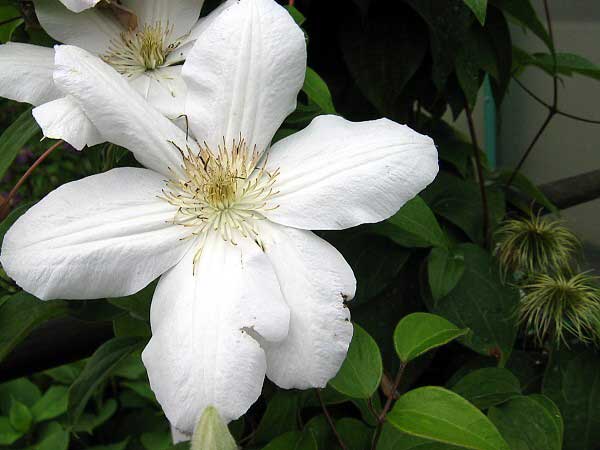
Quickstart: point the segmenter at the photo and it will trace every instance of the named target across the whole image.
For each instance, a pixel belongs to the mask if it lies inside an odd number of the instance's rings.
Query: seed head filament
[[[205,143],[195,152],[187,145],[185,150],[175,146],[182,155],[182,175],[176,177],[173,171],[172,179],[167,182],[162,198],[178,208],[172,223],[190,228],[190,237],[198,237],[198,250],[194,258],[194,264],[199,258],[208,232],[217,232],[225,240],[236,246],[238,238],[251,238],[262,248],[262,244],[256,222],[265,218],[263,212],[273,208],[267,208],[268,199],[277,194],[274,188],[280,169],[270,172],[266,170],[267,156],[262,156],[255,148],[250,150],[245,139],[234,139],[229,146],[224,140],[214,151]]]

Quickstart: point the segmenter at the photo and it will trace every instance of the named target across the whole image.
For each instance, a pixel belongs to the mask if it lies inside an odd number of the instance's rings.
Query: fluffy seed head
[[[563,342],[567,343],[567,336],[575,337],[580,341],[586,343],[599,341],[600,333],[600,291],[597,284],[597,278],[585,273],[573,275],[555,274],[556,275],[539,274],[535,276],[526,284],[522,288],[524,294],[521,300],[519,312],[519,322],[532,331],[537,341],[541,344],[549,337],[553,337],[557,343]]]

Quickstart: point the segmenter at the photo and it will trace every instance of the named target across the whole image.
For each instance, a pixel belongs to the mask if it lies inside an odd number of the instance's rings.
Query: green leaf
[[[554,59],[551,54],[543,53],[536,53],[528,58],[525,62],[539,67],[551,75],[556,74],[571,76],[575,73],[595,79],[600,80],[600,67],[582,56],[576,54],[566,53],[556,53],[556,71],[555,68]]]
[[[112,299],[108,299],[109,303],[130,313],[135,318],[149,323],[150,317],[150,305],[156,286],[156,282],[153,282],[145,288],[138,292],[130,296]]]
[[[386,221],[379,224],[373,225],[373,230],[377,233],[385,236],[391,239],[400,245],[407,247],[424,247],[437,246],[446,247],[448,243],[445,235],[431,210],[421,197],[418,196],[408,202],[393,216]]]
[[[459,450],[465,447],[458,447],[451,445],[433,441],[401,432],[389,423],[385,423],[377,446],[377,450]]]
[[[277,391],[268,403],[266,411],[261,420],[255,434],[255,441],[261,443],[270,441],[276,437],[286,432],[298,430],[297,418],[299,413],[300,405],[300,398],[297,392],[289,391]]]
[[[468,328],[473,332],[461,338],[461,342],[481,354],[498,358],[501,364],[505,363],[510,355],[517,333],[517,329],[515,321],[515,310],[519,302],[519,296],[517,290],[503,283],[496,263],[488,252],[474,244],[465,244],[458,247],[463,254],[465,262],[465,270],[463,276],[455,288],[445,297],[429,305],[432,312],[442,316],[458,326],[464,328]]]
[[[153,403],[157,403],[157,401],[154,393],[151,389],[149,383],[146,381],[127,381],[120,383],[125,387],[130,389],[141,397],[146,399]]]
[[[76,424],[72,427],[71,431],[75,433],[81,432],[92,433],[94,429],[100,426],[112,417],[118,409],[118,405],[115,399],[109,398],[101,407],[97,414],[87,413],[83,413],[78,420]]]
[[[2,178],[24,145],[39,133],[39,127],[33,117],[31,112],[32,108],[29,108],[23,113],[4,131],[0,137],[0,178]]]
[[[475,243],[484,243],[483,228],[483,213],[480,189],[477,183],[472,180],[463,180],[446,172],[440,172],[434,181],[421,195],[434,212],[460,228]],[[505,217],[505,205],[504,196],[501,190],[494,188],[487,188],[488,204],[490,211],[492,229]]]
[[[548,397],[544,395],[540,394],[533,394],[528,396],[528,398],[537,402],[546,409],[555,422],[556,427],[559,431],[560,435],[560,442],[562,443],[564,435],[564,422],[560,411],[557,405]]]
[[[172,437],[170,431],[158,431],[154,432],[148,432],[144,433],[140,436],[140,440],[145,450],[165,450],[169,449],[172,445]]]
[[[23,433],[18,431],[13,428],[8,417],[0,417],[0,445],[11,445],[23,436]]]
[[[458,337],[465,335],[469,331],[466,329],[460,329],[446,319],[429,313],[417,312],[404,317],[398,324],[394,333],[394,340],[396,351],[401,360],[406,363],[434,348],[444,345]]]
[[[521,173],[517,173],[513,179],[511,185],[511,189],[515,189],[522,194],[524,194],[530,200],[534,200],[538,203],[543,206],[551,212],[555,213],[559,211],[557,208],[535,184],[528,178]],[[497,173],[497,183],[504,186],[512,175],[513,171],[511,170],[504,170]],[[524,204],[525,211],[529,211],[531,207],[530,201]]]
[[[489,418],[496,426],[512,449],[527,450],[562,450],[562,434],[556,420],[542,403],[528,397],[521,396],[512,399],[502,405],[491,408],[489,412]]]
[[[64,365],[56,368],[50,369],[45,371],[44,374],[52,378],[53,380],[62,384],[70,385],[74,382],[81,372],[83,366],[82,362],[73,363]]]
[[[289,432],[276,438],[266,446],[261,449],[263,450],[318,450],[317,444],[311,432],[309,431],[303,433],[296,431],[294,432]]]
[[[69,391],[69,420],[71,425],[75,425],[83,412],[88,400],[101,383],[107,379],[115,368],[126,358],[132,353],[140,348],[145,343],[145,339],[136,337],[122,337],[113,339],[100,346],[88,361],[84,369]]]
[[[472,10],[479,22],[483,25],[485,24],[485,21],[487,9],[487,0],[463,0],[466,5]]]
[[[29,407],[33,406],[41,397],[41,393],[38,387],[27,378],[21,378],[0,384],[0,411],[4,415],[8,415],[12,406],[13,399],[20,402]]]
[[[22,403],[16,400],[13,400],[9,415],[10,425],[16,430],[21,433],[27,433],[30,429],[33,422],[33,417],[28,407]]]
[[[107,445],[96,446],[92,447],[89,447],[85,450],[124,450],[126,449],[129,442],[129,438],[126,439],[118,443]],[[186,448],[188,448],[190,444],[186,443],[185,444]]]
[[[67,305],[62,301],[58,301],[44,302],[25,292],[22,291],[10,297],[10,298],[0,305],[0,362],[24,339],[39,325],[53,318],[66,315],[67,311]]]
[[[34,447],[35,450],[67,450],[69,445],[70,436],[68,431],[63,428],[58,422],[50,422],[42,434],[39,442]]]
[[[302,26],[306,20],[305,16],[296,8],[294,6],[286,5],[285,7],[288,11],[298,26]]]
[[[454,251],[451,249],[441,248],[437,247],[432,249],[429,255],[427,264],[429,285],[434,300],[438,300],[451,292],[456,286],[464,274],[465,265],[464,258],[461,252]]]
[[[309,98],[320,107],[324,114],[336,114],[336,112],[330,91],[326,83],[314,70],[307,66],[305,81],[302,89]]]
[[[370,448],[372,430],[361,421],[353,418],[343,418],[335,422],[336,429],[344,443],[345,443],[348,450],[362,450]]]
[[[151,332],[149,324],[145,321],[134,318],[131,314],[125,313],[114,319],[113,322],[114,335],[118,337],[134,336],[150,338]]]
[[[408,259],[410,255],[408,250],[395,245],[390,245],[389,240],[384,237],[364,232],[362,227],[357,230],[325,235],[329,242],[333,244],[342,254],[353,270],[357,281],[357,287],[354,299],[351,306],[355,307],[368,301],[380,294],[393,282]]]
[[[512,398],[521,394],[521,389],[519,381],[511,372],[502,368],[491,367],[479,369],[469,373],[458,381],[452,388],[452,390],[466,399],[480,409],[486,409],[505,402]]]
[[[439,387],[432,386],[419,388],[409,392],[400,397],[387,417],[389,422],[398,429],[408,434],[475,450],[511,450],[498,431],[485,415],[466,400],[457,394]]]
[[[399,120],[400,109],[398,105],[404,96],[409,96],[407,86],[423,62],[427,52],[427,41],[419,37],[427,33],[425,26],[415,14],[411,14],[400,2],[389,2],[380,2],[369,11],[369,20],[365,20],[358,14],[353,14],[352,8],[341,8],[339,15],[339,37],[344,59],[349,70],[359,89],[371,104],[375,106],[381,115]],[[362,0],[361,9],[365,13],[369,6]]]
[[[516,19],[524,26],[529,29],[546,44],[549,49],[553,48],[552,42],[546,29],[540,20],[531,4],[530,0],[490,0],[490,3],[496,6]]]
[[[20,11],[16,8],[12,6],[5,6],[2,4],[0,4],[0,22],[5,22],[4,25],[0,25],[0,43],[5,43],[11,40],[12,34],[18,27],[24,23],[24,20],[20,17],[21,15]]]
[[[51,386],[44,394],[40,400],[39,400],[32,406],[31,411],[35,422],[37,423],[46,420],[52,419],[61,415],[67,411],[68,397],[68,388],[63,386]]]
[[[597,352],[583,348],[577,348],[572,350],[564,349],[553,351],[544,376],[542,393],[551,399],[559,408],[564,421],[564,450],[571,450],[594,449],[600,441],[600,381],[600,359]]]
[[[191,450],[237,450],[237,446],[226,424],[220,416],[218,411],[214,407],[210,406],[205,409],[192,437]]]
[[[369,398],[376,390],[382,377],[382,361],[380,352],[377,344],[369,334],[356,324],[354,324],[354,332],[347,356],[338,373],[329,383],[336,391],[353,398]]]

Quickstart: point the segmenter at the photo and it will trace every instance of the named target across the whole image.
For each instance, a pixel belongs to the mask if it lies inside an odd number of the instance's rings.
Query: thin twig
[[[22,18],[21,16],[17,16],[0,22],[0,26],[3,26],[10,23],[18,20]]]
[[[0,220],[2,220],[8,215],[10,208],[10,203],[13,198],[16,194],[20,188],[38,166],[55,150],[65,142],[63,140],[59,140],[42,154],[31,166],[25,173],[18,181],[9,193],[7,197],[4,199],[4,203],[0,207]]]
[[[387,414],[391,408],[395,395],[399,387],[404,371],[406,367],[406,363],[400,361],[400,365],[393,384],[391,391],[387,395],[387,399],[383,409],[381,413],[378,418],[378,422],[372,441],[371,450],[375,450],[379,439],[381,434],[383,425],[386,419]]]
[[[513,77],[513,79],[529,96],[535,100],[540,104],[546,108],[551,109],[552,107],[551,105],[538,96],[531,90],[524,85],[517,77]],[[568,113],[561,110],[557,109],[556,114],[578,121],[593,124],[600,124],[600,120],[596,120],[583,117]]]
[[[320,404],[325,415],[326,419],[340,446],[342,450],[347,450],[347,448],[336,428],[332,418],[324,402],[321,394],[321,390],[317,388],[316,390],[316,394],[318,398]]]
[[[549,111],[547,117],[538,131],[509,178],[506,184],[506,188],[510,187],[516,176],[519,172],[543,133],[546,129],[551,121],[556,116],[558,109],[558,90],[557,57],[556,53],[552,22],[548,0],[543,0],[545,14],[550,38],[551,48],[551,52],[553,59],[553,97],[552,104],[547,106]]]
[[[490,230],[490,213],[486,190],[485,187],[485,180],[483,175],[483,171],[479,147],[472,115],[468,102],[465,102],[465,108],[473,149],[477,172],[478,184],[479,184],[482,203],[483,223],[483,234],[486,247],[489,248]]]

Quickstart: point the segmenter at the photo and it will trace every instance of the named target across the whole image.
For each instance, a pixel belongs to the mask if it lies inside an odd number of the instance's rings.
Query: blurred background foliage
[[[472,113],[485,85],[498,108],[523,70],[542,70],[556,86],[573,73],[600,80],[600,68],[583,56],[556,51],[548,3],[543,2],[548,17],[539,18],[529,0],[299,0],[283,3],[307,34],[309,67],[297,110],[283,123],[276,140],[301,129],[319,114],[339,114],[351,120],[368,120],[384,116],[433,136],[439,151],[441,171],[434,183],[387,221],[340,232],[320,233],[341,251],[354,270],[359,284],[356,298],[349,304],[356,329],[347,360],[336,378],[324,390],[283,391],[266,380],[261,400],[229,428],[241,447],[249,449],[448,450],[466,448],[485,450],[599,450],[600,442],[600,361],[596,347],[600,330],[597,283],[593,276],[582,272],[577,241],[557,218],[562,208],[518,170],[538,141],[523,142],[523,158],[518,167],[496,168],[491,153],[478,141]],[[169,426],[150,388],[139,354],[150,336],[149,311],[154,285],[129,298],[75,302],[57,301],[44,303],[22,291],[2,271],[0,283],[0,448],[42,450],[164,450],[189,447],[187,443],[173,446]],[[3,208],[0,240],[13,221],[48,192],[66,182],[116,167],[138,165],[128,152],[107,143],[78,153],[65,144],[43,161]],[[53,142],[43,140],[27,106],[0,99],[0,192],[4,200],[15,184]],[[0,0],[0,39],[49,45],[54,43],[38,25],[30,1]],[[518,26],[537,38],[547,50],[531,54],[512,45],[511,30]],[[546,104],[548,115],[539,136],[554,117],[563,114],[555,94]],[[467,129],[459,130],[454,121],[466,118]],[[203,15],[220,2],[207,0]],[[561,282],[584,276],[584,284]],[[540,287],[539,276],[551,279]]]

